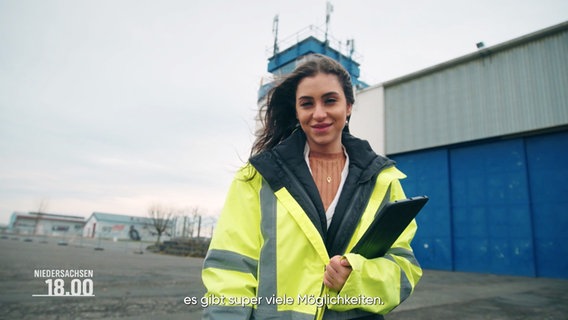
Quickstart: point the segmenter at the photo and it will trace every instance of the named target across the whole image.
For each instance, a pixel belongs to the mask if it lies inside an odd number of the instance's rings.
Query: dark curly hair
[[[354,93],[350,75],[340,63],[329,57],[319,54],[312,54],[305,57],[306,61],[301,64],[291,73],[287,75],[274,87],[269,91],[266,103],[259,111],[259,117],[262,122],[262,128],[257,132],[255,141],[251,150],[251,156],[272,148],[285,139],[298,127],[295,105],[296,103],[296,92],[299,82],[306,77],[312,77],[320,73],[336,75],[341,85],[345,95],[347,103],[354,105]],[[344,130],[348,131],[347,125]]]

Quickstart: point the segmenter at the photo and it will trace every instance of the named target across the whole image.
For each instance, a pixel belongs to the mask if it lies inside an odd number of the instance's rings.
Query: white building
[[[122,240],[152,240],[156,239],[157,235],[152,219],[145,217],[130,216],[124,215],[94,212],[87,220],[83,229],[83,236],[89,238],[107,238]],[[170,236],[171,228],[167,228],[161,239],[162,240],[168,239]]]
[[[8,229],[11,233],[26,235],[59,236],[80,236],[82,232],[85,222],[84,217],[45,213],[31,212],[13,212]]]

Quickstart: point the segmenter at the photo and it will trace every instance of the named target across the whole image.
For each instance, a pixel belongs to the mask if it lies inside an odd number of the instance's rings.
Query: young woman
[[[394,165],[392,161],[373,152],[368,143],[349,134],[348,125],[354,101],[353,89],[348,72],[333,59],[320,55],[311,55],[269,93],[264,118],[264,127],[254,143],[249,161],[237,174],[231,186],[204,264],[202,278],[208,291],[205,297],[209,305],[204,311],[204,319],[379,319],[407,298],[423,273],[413,254],[410,244],[417,227],[414,220],[407,228],[384,257],[369,259],[349,252],[368,227],[378,209],[386,202],[405,198],[399,180],[405,177]]]

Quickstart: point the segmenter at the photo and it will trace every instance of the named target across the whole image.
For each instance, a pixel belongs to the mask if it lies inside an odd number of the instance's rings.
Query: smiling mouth
[[[317,130],[318,129],[323,129],[327,128],[331,126],[331,124],[316,124],[318,125],[314,125],[311,127]]]

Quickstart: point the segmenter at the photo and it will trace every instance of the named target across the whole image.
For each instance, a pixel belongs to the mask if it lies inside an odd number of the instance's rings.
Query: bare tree
[[[166,208],[158,204],[153,204],[148,210],[148,215],[151,221],[151,226],[156,230],[157,236],[156,244],[159,244],[161,236],[165,233],[167,229],[171,224],[171,220],[174,214],[174,210],[170,208]]]
[[[193,206],[191,207],[187,207],[179,211],[181,220],[181,228],[182,226],[181,235],[182,238],[194,238],[195,229],[197,224],[198,234],[199,232],[199,222],[201,218],[203,210],[197,206]]]
[[[194,236],[194,232],[196,223],[201,220],[201,216],[200,209],[198,206],[196,206],[192,208],[191,215],[192,213],[191,222],[190,237],[193,238]],[[198,234],[199,232],[199,225],[198,227]]]
[[[39,233],[40,221],[43,213],[47,212],[48,202],[46,199],[41,199],[38,205],[38,208],[36,214],[34,230],[34,235],[40,234]]]

